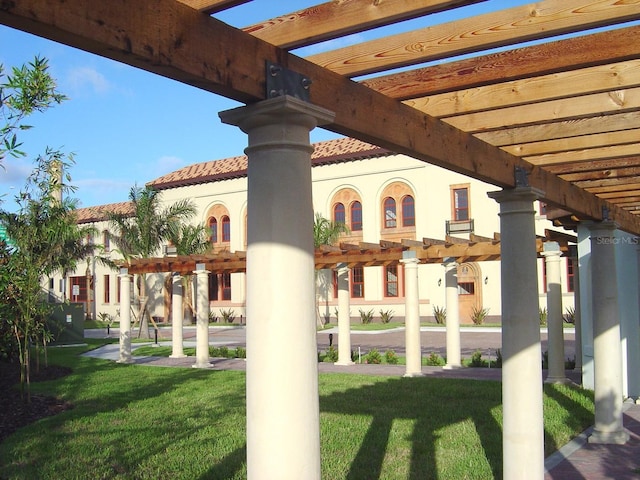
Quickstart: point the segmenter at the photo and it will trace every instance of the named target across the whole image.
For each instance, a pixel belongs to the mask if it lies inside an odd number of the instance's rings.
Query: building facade
[[[342,138],[315,144],[312,173],[314,211],[331,220],[345,223],[350,231],[341,236],[340,242],[351,245],[409,241],[418,242],[468,241],[477,237],[492,238],[499,233],[499,205],[486,194],[496,187],[403,155],[394,153],[351,138]],[[247,158],[241,156],[187,166],[147,183],[160,191],[163,204],[167,205],[186,198],[194,202],[198,212],[193,221],[208,226],[212,251],[245,251],[247,246]],[[403,319],[405,302],[402,263],[384,266],[356,267],[349,271],[349,287],[352,322],[360,322],[360,313],[372,312],[376,321],[384,311],[399,320]],[[120,295],[117,271],[108,269],[93,258],[65,278],[51,278],[48,285],[50,297],[84,303],[87,314],[93,318],[118,317]],[[471,324],[474,311],[487,313],[486,322],[499,322],[501,313],[500,296],[500,261],[460,263],[457,267],[461,324]],[[230,310],[245,322],[245,273],[219,274],[211,273],[209,283],[210,308],[214,316]],[[424,321],[434,321],[434,308],[445,307],[444,266],[429,264],[419,266],[420,317]],[[94,225],[99,233],[98,237],[87,240],[101,246],[100,254],[116,261],[120,257],[109,238],[109,224],[105,220],[105,211],[127,212],[131,204],[123,203],[78,209],[79,222]],[[147,277],[150,314],[160,321],[168,321],[170,313],[170,294],[166,274],[152,274]],[[335,272],[323,269],[317,276],[319,315],[324,320],[336,321],[337,293]],[[573,307],[573,264],[563,256],[561,269],[563,309]],[[541,237],[554,226],[545,216],[544,205],[537,204],[536,233]],[[544,260],[540,257],[538,264],[540,308],[546,308]],[[171,245],[166,245],[157,255],[171,255]],[[285,210],[272,215],[288,215]],[[285,184],[273,188],[288,188]]]

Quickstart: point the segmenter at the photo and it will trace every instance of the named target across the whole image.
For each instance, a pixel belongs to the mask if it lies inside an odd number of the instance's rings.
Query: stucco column
[[[442,264],[445,268],[445,287],[446,331],[446,352],[447,362],[443,369],[453,369],[462,367],[461,360],[460,325],[459,320],[459,303],[457,273],[458,264],[452,259]]]
[[[405,294],[405,338],[406,366],[405,377],[422,376],[421,361],[420,317],[419,308],[418,267],[419,260],[415,257],[415,252],[408,251],[403,253],[403,258],[399,261],[404,264]]]
[[[209,359],[209,302],[208,287],[209,271],[204,269],[204,264],[201,269],[198,264],[194,272],[196,275],[196,300],[197,308],[196,331],[196,363],[192,366],[195,368],[210,368],[212,365]]]
[[[508,479],[540,479],[544,478],[543,417],[542,376],[537,277],[537,263],[534,202],[540,193],[530,187],[520,186],[512,189],[489,193],[500,205],[501,268],[502,348],[503,365],[502,370],[503,424],[503,478]]]
[[[249,479],[314,480],[321,478],[320,455],[318,376],[315,305],[313,221],[314,214],[311,187],[311,145],[308,133],[318,125],[332,121],[333,113],[287,95],[221,113],[222,122],[239,126],[248,136],[248,146],[245,151],[248,157],[247,293],[246,370],[247,440],[247,474]]]
[[[351,358],[350,318],[350,301],[348,279],[348,267],[343,263],[337,265],[338,310],[338,361],[334,364],[339,365],[351,365],[354,363]]]
[[[581,310],[580,285],[580,273],[578,257],[577,246],[570,246],[570,261],[572,262],[573,274],[574,300],[574,326],[575,364],[574,371],[582,372],[582,333]]]
[[[623,427],[623,416],[622,359],[615,254],[615,240],[614,231],[616,227],[614,223],[606,221],[589,225],[590,233],[592,276],[592,296],[594,363],[595,420],[593,433],[589,438],[589,443],[603,443],[624,444],[629,438],[629,434]]]
[[[186,356],[183,350],[183,287],[182,283],[183,277],[177,273],[172,276],[172,351],[171,358],[182,358]]]
[[[544,258],[546,269],[547,304],[548,360],[548,372],[546,380],[547,383],[566,383],[567,379],[565,375],[564,356],[564,340],[562,306],[561,277],[560,268],[561,254],[558,242],[546,242],[543,246],[543,252],[540,253]]]
[[[118,363],[133,363],[131,351],[131,290],[130,288],[132,276],[128,274],[127,268],[122,268],[119,275],[120,287],[120,324],[119,347],[119,358]]]

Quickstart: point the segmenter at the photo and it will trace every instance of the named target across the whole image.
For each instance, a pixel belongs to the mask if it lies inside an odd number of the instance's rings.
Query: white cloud
[[[75,67],[70,70],[67,75],[66,80],[71,89],[77,92],[82,93],[88,90],[92,93],[103,94],[107,93],[112,87],[107,78],[95,69],[88,67]]]

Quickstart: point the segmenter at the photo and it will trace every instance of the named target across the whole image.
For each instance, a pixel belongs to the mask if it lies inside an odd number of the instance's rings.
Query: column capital
[[[211,273],[210,271],[206,270],[194,270],[193,273],[197,275],[202,275]]]
[[[418,259],[415,251],[405,251],[403,252],[402,253],[402,259],[398,260],[402,263],[406,265],[418,265],[419,261],[419,259]]]
[[[219,117],[223,123],[238,126],[243,132],[247,133],[257,127],[264,125],[271,125],[282,120],[275,121],[275,118],[280,118],[284,115],[302,115],[296,119],[296,123],[308,123],[308,128],[312,129],[319,125],[331,123],[335,117],[335,113],[310,103],[288,95],[283,95],[265,100],[246,106],[220,112]]]
[[[348,264],[343,262],[337,264],[335,269],[338,273],[347,272],[349,269]]]
[[[618,224],[616,222],[609,220],[598,221],[600,222],[592,221],[588,221],[582,222],[589,230],[591,233],[598,232],[613,232],[618,228]]]
[[[532,187],[518,186],[518,187],[507,189],[503,189],[499,191],[488,192],[487,195],[499,203],[505,203],[517,201],[525,201],[532,202],[544,196],[544,192],[542,190]]]
[[[543,251],[539,254],[547,259],[556,258],[559,260],[562,252],[561,251],[558,242],[545,242],[543,245]]]

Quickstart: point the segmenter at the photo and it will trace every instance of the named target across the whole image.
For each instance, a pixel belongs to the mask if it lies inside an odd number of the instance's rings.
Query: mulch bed
[[[73,407],[71,404],[55,397],[46,396],[32,393],[30,404],[21,398],[19,384],[19,365],[15,363],[0,362],[0,442],[20,428],[32,423],[42,418],[56,414]],[[39,372],[32,371],[31,378],[32,383],[42,381],[52,380],[63,377],[71,373],[71,368],[56,366],[41,367]]]

